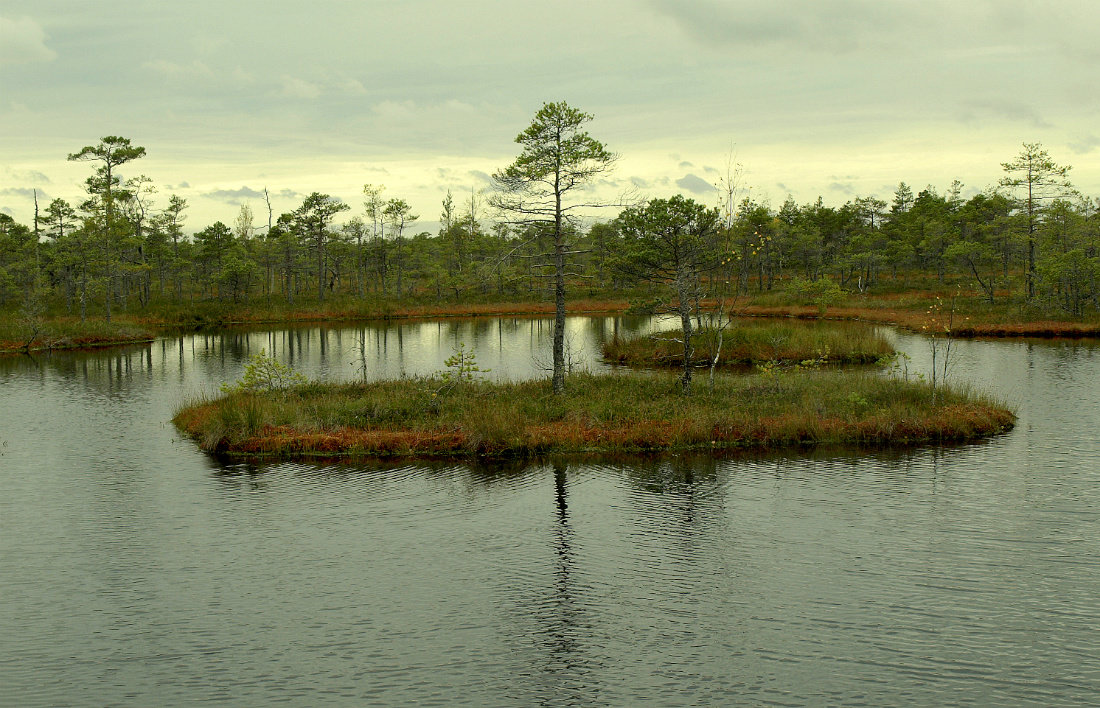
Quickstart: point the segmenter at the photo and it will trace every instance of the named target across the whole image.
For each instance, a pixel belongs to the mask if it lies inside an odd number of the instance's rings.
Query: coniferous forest
[[[448,193],[439,206],[438,231],[428,232],[406,200],[378,185],[363,185],[361,203],[351,204],[314,191],[292,212],[275,214],[267,202],[242,206],[232,223],[190,224],[186,199],[158,192],[155,180],[139,172],[146,149],[123,137],[108,136],[67,156],[89,166],[83,194],[38,205],[32,224],[24,224],[0,213],[0,311],[108,320],[120,313],[160,320],[186,320],[189,312],[251,308],[302,308],[373,304],[379,313],[413,305],[549,299],[553,294],[554,253],[560,253],[570,297],[628,300],[638,305],[676,299],[736,298],[777,302],[830,303],[852,296],[870,297],[916,291],[953,292],[991,308],[1011,306],[1033,318],[1073,319],[1093,315],[1100,309],[1100,223],[1097,201],[1074,190],[1067,166],[1059,165],[1040,144],[1027,143],[1003,164],[989,166],[998,185],[964,198],[965,185],[914,187],[901,180],[891,198],[857,197],[837,206],[823,202],[770,204],[748,198],[735,168],[719,181],[713,204],[680,197],[614,205],[599,211],[530,212],[491,192]],[[687,272],[661,266],[690,264]],[[495,179],[506,187],[506,170]]]

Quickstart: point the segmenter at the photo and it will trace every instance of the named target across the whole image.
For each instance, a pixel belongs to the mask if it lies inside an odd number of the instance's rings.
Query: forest
[[[1024,143],[1018,155],[1000,166],[998,185],[966,198],[958,180],[943,189],[899,182],[891,200],[860,196],[836,207],[823,202],[770,204],[749,198],[735,169],[718,182],[715,204],[702,204],[683,196],[616,205],[601,220],[578,212],[532,215],[512,208],[494,192],[447,193],[440,206],[438,232],[423,231],[408,201],[376,184],[363,185],[360,205],[314,191],[292,212],[275,214],[267,200],[258,214],[246,203],[229,225],[220,221],[187,229],[188,202],[176,194],[159,197],[154,180],[144,175],[130,177],[146,149],[113,135],[68,156],[69,160],[87,162],[91,170],[80,197],[36,206],[33,223],[23,224],[0,212],[0,311],[111,319],[113,313],[178,312],[212,303],[234,308],[255,305],[317,306],[330,301],[384,301],[390,305],[543,299],[553,295],[553,255],[562,253],[571,295],[632,298],[641,306],[651,291],[655,307],[667,292],[653,283],[681,284],[667,298],[757,297],[774,294],[826,302],[833,296],[956,288],[987,304],[1021,303],[1038,316],[1081,318],[1100,310],[1100,217],[1096,200],[1077,193],[1068,177],[1069,167],[1057,164],[1040,144]],[[666,266],[691,262],[688,276]]]

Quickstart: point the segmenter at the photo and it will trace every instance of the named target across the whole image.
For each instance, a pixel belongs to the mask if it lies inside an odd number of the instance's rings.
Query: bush
[[[227,394],[240,393],[253,393],[271,391],[285,391],[295,386],[305,385],[308,381],[302,374],[266,355],[266,350],[261,350],[259,354],[250,357],[243,376],[239,381],[231,385],[227,383],[221,386],[222,392]]]
[[[824,315],[828,307],[843,300],[845,293],[836,282],[826,277],[822,277],[813,281],[802,278],[796,278],[792,280],[789,287],[791,292],[805,304],[811,304],[816,306],[820,315]]]

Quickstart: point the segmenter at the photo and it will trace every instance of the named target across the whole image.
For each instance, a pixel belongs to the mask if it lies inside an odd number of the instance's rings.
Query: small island
[[[1014,412],[992,399],[942,388],[934,393],[930,383],[855,371],[795,370],[744,375],[716,375],[712,386],[701,382],[689,397],[681,393],[679,379],[666,372],[570,375],[564,395],[554,394],[548,380],[500,383],[445,376],[390,380],[373,383],[305,384],[260,390],[238,387],[217,398],[192,402],[179,410],[173,422],[206,451],[244,458],[340,457],[501,458],[553,454],[797,448],[826,445],[875,447],[975,440],[1009,430],[1015,422]]]
[[[869,327],[841,327],[834,324],[816,327],[772,320],[768,321],[739,321],[736,326],[720,331],[712,327],[699,329],[692,337],[691,366],[705,366],[732,367],[768,364],[797,364],[810,360],[824,364],[875,364],[891,357],[895,352],[889,341],[879,332]],[[604,344],[602,352],[606,361],[634,366],[680,367],[683,363],[682,329],[669,329],[646,336],[626,338],[614,337]]]

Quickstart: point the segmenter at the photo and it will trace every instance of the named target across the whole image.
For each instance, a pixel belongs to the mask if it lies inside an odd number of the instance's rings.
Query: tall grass
[[[132,343],[152,340],[155,335],[149,328],[124,320],[108,322],[92,318],[82,323],[77,317],[63,317],[44,319],[38,324],[39,330],[30,341],[32,329],[30,325],[16,317],[0,319],[0,353],[21,351],[28,342],[31,350],[77,348]]]
[[[699,390],[689,398],[678,393],[678,381],[670,375],[573,375],[565,396],[553,396],[548,381],[509,383],[472,382],[447,390],[437,378],[411,378],[367,384],[307,385],[277,394],[239,393],[189,404],[176,413],[175,423],[208,450],[258,456],[347,455],[402,456],[516,456],[549,452],[619,451],[844,444],[881,445],[971,439],[1007,430],[1015,420],[1012,412],[994,401],[955,391],[940,392],[934,405],[928,385],[853,372],[804,371],[779,375],[718,376],[713,390]]]
[[[882,335],[867,327],[840,326],[833,324],[806,325],[780,321],[738,320],[723,333],[719,365],[742,365],[773,361],[798,363],[805,360],[825,358],[833,363],[871,363],[893,354],[893,348]],[[683,356],[680,330],[676,329],[624,340],[615,337],[604,345],[603,352],[605,359],[623,364],[671,366],[681,365]],[[713,329],[702,329],[692,338],[695,363],[702,364],[712,362],[718,343],[718,333]]]

